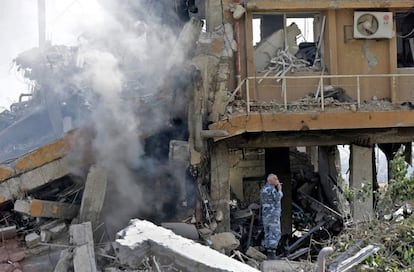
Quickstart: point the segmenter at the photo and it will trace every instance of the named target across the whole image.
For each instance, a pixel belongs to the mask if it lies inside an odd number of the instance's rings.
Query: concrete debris
[[[78,213],[79,209],[79,205],[71,204],[73,203],[66,203],[50,201],[34,199],[28,200],[16,200],[14,204],[14,210],[21,213],[35,217],[59,218],[64,219],[71,219],[75,217]]]
[[[70,240],[71,244],[75,246],[73,260],[73,266],[75,272],[95,272],[97,271],[95,259],[94,244],[91,222],[85,222],[81,224],[75,224],[70,226]]]
[[[314,271],[309,265],[301,263],[289,261],[287,260],[277,260],[275,261],[265,261],[261,263],[260,270],[264,272],[280,271],[281,272],[297,272]]]
[[[266,259],[265,251],[261,243],[263,235],[259,204],[254,196],[246,196],[250,201],[242,205],[236,198],[231,201],[231,220],[230,231],[220,232],[217,227],[224,219],[224,212],[212,206],[208,187],[198,183],[199,202],[185,202],[185,209],[195,208],[180,222],[163,222],[160,227],[145,221],[133,220],[128,228],[118,232],[116,242],[105,239],[105,232],[101,225],[100,213],[104,204],[108,179],[107,172],[95,164],[91,164],[81,176],[72,176],[64,166],[68,161],[68,157],[60,153],[56,153],[52,160],[30,164],[24,160],[19,160],[19,175],[13,174],[16,170],[12,167],[10,176],[5,177],[5,183],[15,179],[23,180],[31,178],[36,179],[32,181],[24,199],[16,199],[12,205],[14,213],[5,218],[19,217],[17,224],[9,230],[19,236],[24,233],[24,241],[30,256],[43,254],[51,248],[59,248],[61,257],[56,259],[55,270],[59,272],[71,269],[78,271],[91,271],[122,268],[129,269],[162,269],[166,266],[175,267],[184,271],[190,271],[196,264],[203,271],[257,271]],[[323,239],[328,230],[334,236],[342,226],[342,215],[325,203],[318,200],[314,184],[318,182],[318,177],[313,171],[313,167],[307,167],[308,159],[297,158],[299,162],[294,173],[296,187],[293,202],[293,224],[296,228],[293,236],[285,236],[278,250],[279,256],[292,262],[310,254],[316,256],[319,249],[317,245],[309,251],[310,236],[314,240]],[[169,159],[183,173],[188,164],[188,141],[171,141]],[[45,157],[44,151],[34,151],[27,160]],[[61,144],[49,146],[49,150],[61,148]],[[210,259],[219,260],[217,264],[212,263]],[[271,262],[262,267],[273,267]],[[23,258],[17,252],[15,259]],[[297,264],[309,264],[302,261]],[[256,194],[253,189],[249,193]]]
[[[243,16],[246,11],[246,10],[242,5],[238,4],[234,4],[230,3],[229,6],[230,6],[230,10],[233,14],[233,18],[236,20],[238,20]]]
[[[348,271],[348,270],[357,265],[373,254],[375,254],[379,249],[380,251],[380,246],[376,245],[367,245],[353,255],[349,257],[345,259],[344,260],[344,256],[348,255],[349,256],[349,252],[348,251],[343,254],[339,256],[337,260],[330,264],[329,269],[329,271],[336,272]]]
[[[17,234],[16,226],[14,225],[6,227],[4,227],[0,228],[0,236],[2,240],[6,240],[15,237]]]
[[[73,268],[73,253],[71,250],[65,249],[66,250],[62,250],[58,261],[54,269],[54,272],[66,272]]]
[[[22,53],[15,60],[16,67],[33,83],[33,92],[21,95],[18,102],[0,114],[0,236],[8,245],[19,239],[20,245],[12,248],[0,247],[0,271],[19,271],[19,261],[53,251],[59,256],[53,264],[55,272],[137,271],[313,271],[314,261],[332,249],[322,246],[344,229],[347,217],[335,194],[342,192],[336,177],[327,180],[315,171],[309,159],[289,158],[291,186],[285,198],[290,212],[282,227],[288,225],[277,248],[278,261],[267,261],[263,244],[264,235],[259,193],[267,168],[264,150],[242,151],[240,165],[227,172],[233,162],[226,160],[234,150],[223,140],[214,159],[208,158],[211,138],[229,136],[226,130],[207,130],[207,125],[237,114],[246,114],[247,110],[259,112],[319,112],[323,100],[325,111],[389,110],[397,106],[373,96],[371,101],[356,101],[347,93],[346,86],[319,85],[318,90],[288,104],[273,102],[250,101],[240,93],[242,89],[252,85],[246,77],[245,64],[253,60],[240,55],[246,35],[240,30],[249,27],[248,23],[239,25],[248,8],[235,2],[226,7],[232,14],[208,14],[217,19],[217,24],[208,25],[209,31],[202,31],[203,22],[195,17],[188,17],[166,58],[162,58],[162,65],[148,72],[148,78],[136,71],[149,69],[148,63],[156,64],[150,57],[130,52],[128,47],[135,47],[137,30],[145,41],[156,40],[157,46],[171,37],[156,37],[159,29],[139,19],[119,22],[131,36],[132,45],[119,45],[118,37],[108,40],[97,37],[82,36],[83,41],[77,47],[48,45],[43,49],[35,48]],[[88,76],[80,78],[88,68],[87,46],[105,47],[120,75],[120,100],[125,109],[131,109],[132,116],[121,115],[126,123],[138,120],[130,135],[135,148],[111,149],[118,156],[109,162],[93,153],[100,148],[91,142],[97,138],[106,144],[108,140],[121,141],[125,138],[115,139],[125,131],[108,128],[106,138],[98,138],[99,124],[90,124],[91,111],[100,106],[102,93],[93,93],[94,85],[106,85],[106,79],[100,77],[93,83]],[[283,29],[276,30],[254,48],[254,65],[260,82],[273,77],[276,81],[291,72],[321,70],[315,64],[322,42],[297,44],[296,38],[301,34],[299,27],[294,23]],[[103,217],[106,208],[120,214],[125,212],[107,199],[119,189],[120,203],[130,207],[134,218],[150,218],[157,224],[133,218],[128,226],[116,233],[116,241],[108,233]],[[379,250],[377,245],[369,245],[359,251],[349,251],[330,265],[331,271],[345,271]],[[405,206],[385,218],[399,222],[412,214],[411,206]],[[91,131],[78,142],[79,126],[87,120]],[[180,1],[187,6],[185,12],[198,13],[193,1]],[[131,187],[137,187],[138,194],[131,190],[133,199],[123,198]],[[412,102],[403,102],[400,107],[414,109]],[[225,22],[226,16],[235,19],[238,26]],[[156,191],[155,198],[146,198],[147,191]],[[126,186],[116,188],[124,180],[132,181]],[[216,175],[219,184],[207,184]],[[240,180],[242,184],[230,184],[233,180]],[[325,258],[319,268],[325,270]],[[76,145],[84,145],[79,153]],[[150,118],[137,118],[144,114]],[[160,59],[154,48],[156,60]],[[138,206],[145,206],[139,213]],[[235,65],[239,72],[234,75]],[[112,112],[97,112],[104,115]],[[241,168],[243,173],[234,173]]]
[[[391,214],[388,214],[384,215],[384,219],[389,221],[394,220],[395,222],[399,222],[410,216],[413,213],[411,205],[408,203],[407,203],[401,207],[397,210]]]
[[[67,230],[67,226],[66,223],[62,222],[48,229],[49,232],[51,236],[51,239],[56,239],[58,237]]]
[[[284,33],[283,29],[280,29],[258,44],[255,49],[254,54],[254,60],[255,68],[257,72],[261,72],[265,70],[269,66],[270,62],[276,55],[279,50],[283,50],[285,42]],[[293,56],[297,53],[299,49],[296,43],[296,37],[302,33],[299,28],[294,22],[286,28],[287,33],[287,37],[286,39],[288,44],[287,49],[289,53]]]
[[[93,230],[99,225],[101,216],[101,212],[104,202],[106,192],[107,184],[107,177],[105,169],[102,168],[95,165],[90,167],[89,172],[86,179],[85,186],[83,192],[82,200],[79,213],[79,218],[80,222],[91,222]]]
[[[12,177],[3,181],[0,185],[0,203],[13,199],[17,199],[22,196],[22,191],[25,192],[38,188],[60,178],[61,178],[69,174],[67,158],[62,158],[51,162],[30,171],[17,176]]]
[[[324,86],[324,112],[338,112],[349,111],[353,112],[360,111],[387,111],[399,109],[404,110],[408,109],[413,110],[409,103],[394,104],[386,99],[368,100],[360,101],[359,106],[357,101],[349,96],[343,87],[327,85],[328,86]],[[321,108],[321,101],[320,94],[317,98],[313,90],[310,90],[309,94],[301,98],[286,104],[274,101],[261,101],[260,103],[255,101],[250,101],[250,111],[255,112],[273,113],[282,112],[302,112],[319,111]],[[233,115],[246,114],[246,101],[242,99],[240,100],[235,100],[229,103],[228,112],[220,117],[222,119],[226,119]],[[263,75],[266,77],[273,78],[270,73]],[[258,82],[262,80],[259,79]]]
[[[263,77],[268,77],[270,73],[272,77],[277,78],[277,82],[279,82],[281,77],[285,76],[289,72],[293,72],[310,70],[310,64],[307,60],[300,59],[291,54],[288,49],[286,49],[277,51],[275,56],[269,62],[269,66],[266,67]],[[263,78],[261,78],[258,83],[262,82]]]
[[[192,240],[196,240],[196,242],[199,238],[199,234],[194,224],[180,223],[168,222],[166,223],[162,223],[161,226],[167,229],[171,230],[176,234]]]
[[[31,233],[25,236],[25,238],[26,246],[30,248],[31,248],[37,245],[40,241],[40,235],[39,235],[36,233]]]
[[[262,253],[258,250],[253,247],[249,247],[246,252],[246,255],[260,262],[266,260],[267,258],[267,256],[266,255]]]
[[[138,269],[146,255],[154,255],[158,260],[160,266],[171,265],[183,271],[199,271],[258,271],[247,265],[226,256],[214,250],[188,239],[176,235],[171,231],[157,226],[147,221],[135,219],[130,221],[130,225],[126,228],[118,232],[116,241],[114,246],[117,253],[117,258],[121,264],[128,266],[131,269]]]
[[[236,239],[234,234],[229,232],[225,232],[221,233],[215,234],[211,236],[210,235],[211,247],[212,248],[227,255],[228,255],[234,250],[238,248],[240,244],[239,240]]]

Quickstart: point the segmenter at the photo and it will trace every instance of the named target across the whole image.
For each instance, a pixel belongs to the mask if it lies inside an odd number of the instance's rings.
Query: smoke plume
[[[110,182],[105,202],[104,217],[107,230],[111,234],[125,225],[133,217],[143,217],[157,221],[168,219],[168,215],[174,212],[175,206],[181,198],[181,187],[183,174],[174,172],[174,168],[169,165],[165,151],[170,138],[174,136],[172,132],[169,113],[176,111],[173,104],[159,103],[160,88],[168,88],[164,82],[168,73],[166,62],[170,67],[181,65],[184,54],[175,53],[176,60],[171,58],[171,51],[177,41],[177,31],[163,24],[161,19],[154,16],[150,19],[135,17],[129,13],[121,14],[122,7],[114,16],[123,20],[106,20],[105,31],[101,29],[90,30],[80,37],[80,43],[77,58],[77,65],[82,71],[73,77],[73,81],[81,91],[83,96],[91,99],[91,114],[85,126],[92,126],[95,134],[92,145],[96,162],[107,171]],[[137,10],[149,10],[149,7],[134,5]],[[153,154],[158,149],[163,150],[161,157]],[[162,138],[153,135],[165,133],[169,135]]]

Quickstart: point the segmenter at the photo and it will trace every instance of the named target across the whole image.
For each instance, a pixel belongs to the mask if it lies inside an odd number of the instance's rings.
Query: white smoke
[[[93,127],[95,135],[91,146],[97,163],[108,172],[109,181],[104,210],[106,227],[109,232],[118,230],[132,218],[140,214],[162,214],[167,209],[176,207],[166,207],[165,202],[173,199],[177,201],[180,197],[179,186],[174,185],[177,175],[171,167],[152,158],[144,158],[144,141],[147,136],[167,125],[164,120],[168,120],[165,107],[174,107],[174,105],[166,105],[158,108],[157,99],[144,99],[148,97],[156,98],[167,74],[165,62],[175,63],[171,58],[171,51],[177,39],[176,34],[167,27],[138,20],[130,25],[124,25],[108,20],[103,20],[112,24],[105,26],[105,31],[97,28],[95,32],[88,31],[80,40],[77,63],[82,72],[74,77],[74,82],[82,91],[85,97],[93,98],[91,105],[92,110],[90,123]],[[183,54],[177,54],[177,61],[181,63]],[[149,108],[148,112],[143,112],[140,108]],[[145,101],[150,101],[155,105],[147,105]],[[159,147],[153,146],[154,151]]]
[[[166,79],[172,68],[176,74],[185,58],[185,45],[176,46],[178,31],[162,22],[173,12],[173,7],[162,5],[170,1],[122,1],[102,0],[110,14],[101,9],[89,14],[81,12],[87,1],[62,1],[46,6],[47,20],[47,38],[51,40],[47,58],[40,54],[39,62],[44,61],[49,70],[43,72],[48,76],[42,90],[52,103],[64,101],[74,93],[84,99],[85,107],[90,111],[90,115],[81,126],[91,128],[93,141],[89,143],[88,137],[80,138],[75,147],[79,149],[92,151],[97,164],[107,170],[109,181],[105,208],[106,226],[115,231],[123,227],[133,217],[140,215],[162,214],[172,207],[165,204],[171,200],[180,200],[180,193],[175,184],[183,175],[168,165],[168,161],[159,161],[156,157],[147,156],[145,148],[149,145],[150,151],[157,152],[169,144],[167,137],[161,141],[155,140],[145,146],[146,141],[157,132],[172,127],[169,123],[176,106],[182,109],[185,102],[175,104],[161,96],[172,96],[177,86],[169,86]],[[85,170],[80,152],[72,155],[74,174],[84,174]],[[35,1],[31,6],[30,22],[34,28],[30,33],[37,35],[37,10]],[[27,42],[13,54],[11,58],[37,45],[37,36],[32,43]],[[10,34],[21,24],[12,24],[12,26],[2,26]],[[28,16],[22,14],[9,15],[20,19],[26,25]],[[23,10],[30,5],[23,0],[16,0]],[[10,9],[1,7],[0,14],[6,16]],[[124,3],[134,6],[133,13]],[[68,46],[77,45],[77,52]],[[165,17],[156,17],[160,11]],[[54,16],[50,15],[53,10],[58,11]],[[29,50],[28,55],[31,58],[33,51]],[[62,47],[56,46],[57,43],[64,43]],[[143,6],[144,2],[152,7]],[[180,81],[186,82],[181,76]]]

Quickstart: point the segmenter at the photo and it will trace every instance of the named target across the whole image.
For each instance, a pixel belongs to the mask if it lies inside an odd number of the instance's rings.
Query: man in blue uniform
[[[267,250],[268,258],[271,259],[276,259],[276,249],[278,245],[281,235],[280,225],[281,207],[281,200],[283,196],[282,185],[279,181],[277,175],[273,174],[269,174],[267,178],[267,182],[261,191],[262,220],[264,229],[264,245]]]

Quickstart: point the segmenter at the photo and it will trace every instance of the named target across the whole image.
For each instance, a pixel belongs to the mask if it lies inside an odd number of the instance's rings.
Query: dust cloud
[[[175,46],[178,32],[163,24],[161,19],[155,16],[142,18],[133,17],[137,14],[123,13],[121,9],[116,12],[105,16],[115,16],[115,19],[106,19],[102,29],[87,30],[80,38],[80,45],[77,58],[77,65],[81,68],[81,72],[73,77],[73,81],[86,97],[93,98],[91,102],[91,114],[84,126],[92,126],[95,136],[91,145],[97,164],[108,172],[109,181],[104,210],[104,219],[107,232],[111,235],[127,224],[131,218],[139,217],[156,221],[168,219],[174,213],[175,207],[182,198],[182,174],[175,172],[175,168],[169,165],[167,150],[171,137],[182,136],[182,127],[173,130],[168,114],[175,111],[174,105],[160,102],[160,88],[169,88],[164,84],[167,76],[166,61],[172,62],[171,67],[180,65],[183,60],[181,54],[177,54],[177,64],[171,57],[171,49]],[[135,10],[151,10],[152,7],[135,4]],[[123,21],[115,20],[121,17]],[[159,149],[163,150],[154,155]],[[89,86],[86,90],[83,86]]]
[[[16,55],[27,49],[19,60],[20,70],[25,71],[30,78],[38,83],[37,94],[41,94],[39,101],[47,101],[45,109],[52,121],[54,129],[60,130],[62,125],[57,124],[60,118],[68,114],[73,116],[73,128],[87,128],[93,136],[92,142],[80,137],[71,154],[73,173],[85,173],[80,159],[85,150],[91,150],[97,164],[108,173],[108,186],[103,213],[105,227],[110,235],[124,227],[131,218],[143,218],[158,222],[169,219],[174,215],[176,206],[183,200],[183,187],[185,176],[183,169],[170,165],[168,158],[169,140],[187,140],[187,122],[182,118],[175,118],[174,113],[183,111],[184,101],[172,103],[174,97],[180,97],[184,100],[186,96],[175,92],[187,89],[188,77],[181,76],[179,72],[185,61],[186,53],[181,51],[187,49],[182,45],[177,47],[177,39],[184,23],[175,12],[170,1],[127,1],[101,0],[102,10],[93,14],[101,18],[89,18],[95,22],[87,24],[88,18],[71,22],[64,13],[83,2],[72,3],[55,18],[47,20],[48,27],[47,36],[51,41],[43,53],[33,44],[26,43],[24,48],[12,53]],[[30,18],[34,28],[30,30],[31,35],[35,34],[37,42],[37,5],[31,1],[15,1],[21,10],[32,11]],[[20,14],[6,14],[11,10],[18,8],[9,6],[0,11],[0,15],[15,16],[24,22],[24,12]],[[69,33],[57,33],[65,24],[70,24]],[[73,36],[73,32],[78,32],[74,43],[63,42]],[[180,76],[180,84],[174,83],[174,76]],[[81,101],[74,104],[69,103],[71,99]],[[1,29],[14,29],[2,24]],[[56,45],[60,40],[64,44]],[[64,39],[59,40],[57,34]]]

